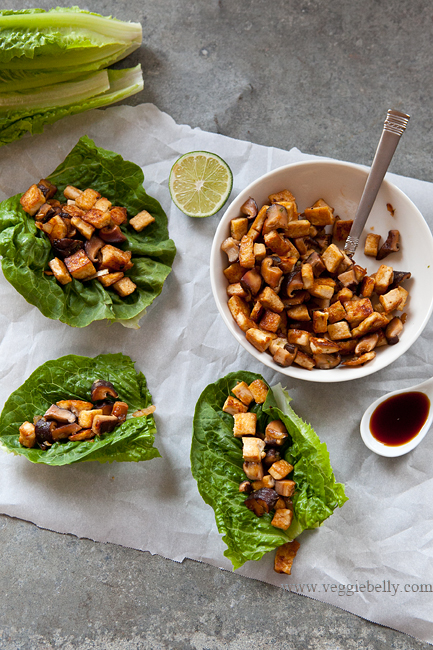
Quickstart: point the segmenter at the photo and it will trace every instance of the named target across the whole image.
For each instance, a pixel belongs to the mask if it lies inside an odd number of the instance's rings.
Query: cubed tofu
[[[259,327],[267,331],[273,332],[277,332],[281,325],[282,320],[280,314],[274,312],[269,310],[265,310],[265,312],[260,322]]]
[[[403,310],[406,304],[409,294],[409,292],[399,285],[397,288],[400,293],[401,299],[401,301],[397,308],[399,310]]]
[[[244,268],[252,268],[255,266],[254,247],[254,242],[252,237],[248,235],[242,236],[239,252],[239,261],[240,265]]]
[[[259,263],[266,257],[266,248],[265,244],[259,243],[254,243],[253,250],[256,262]]]
[[[272,340],[272,336],[270,333],[266,333],[254,327],[255,328],[249,328],[246,332],[246,338],[258,351],[263,352],[268,348]]]
[[[237,296],[232,296],[228,301],[228,307],[232,315],[235,320],[238,313],[243,313],[247,318],[250,314],[250,309],[247,303],[241,298]]]
[[[334,323],[345,319],[346,315],[346,311],[342,303],[338,300],[326,309],[328,316],[329,323]]]
[[[131,259],[132,254],[131,251],[125,251],[108,244],[101,248],[101,255],[100,270],[107,268],[112,271],[123,271],[127,270],[133,266]]]
[[[311,319],[307,306],[303,304],[289,308],[286,313],[288,317],[296,321],[305,322],[310,321]]]
[[[338,275],[338,279],[343,286],[344,287],[349,287],[356,284],[356,277],[353,268],[350,268],[350,269]]]
[[[300,238],[308,236],[310,227],[310,221],[305,219],[303,220],[296,220],[290,221],[286,229],[285,228],[285,233],[288,237],[293,238]]]
[[[332,341],[333,340],[348,339],[352,337],[352,334],[349,325],[346,321],[341,321],[336,323],[328,325],[328,334]]]
[[[72,281],[72,278],[67,269],[63,261],[56,257],[49,262],[49,266],[53,273],[56,279],[63,285],[64,285]]]
[[[245,413],[248,411],[248,407],[239,400],[231,396],[228,396],[223,406],[222,410],[227,413],[234,415],[237,413]]]
[[[96,201],[93,207],[96,209],[100,210],[103,212],[109,211],[112,207],[112,204],[107,198],[103,197]]]
[[[311,336],[310,341],[311,350],[313,354],[331,354],[339,352],[339,345],[336,343],[326,338],[319,338]]]
[[[353,338],[357,338],[366,334],[370,332],[376,331],[388,325],[388,318],[382,314],[374,312],[360,323],[357,327],[352,330],[351,335]]]
[[[312,265],[308,263],[304,263],[301,268],[301,273],[304,289],[309,290],[314,284],[315,278]]]
[[[349,301],[345,303],[346,316],[345,315],[346,320],[350,323],[352,327],[355,327],[371,314],[373,313],[373,307],[371,302],[369,298],[362,298],[359,300],[353,301]]]
[[[332,225],[334,221],[334,218],[332,210],[328,205],[313,207],[304,209],[305,218],[314,226],[321,226]]]
[[[325,265],[326,269],[331,273],[335,273],[344,257],[342,251],[334,244],[330,244],[322,254],[322,260]]]
[[[234,421],[233,435],[236,437],[251,436],[255,436],[256,432],[257,414],[250,412],[244,413],[237,413],[233,415]]]
[[[403,297],[400,291],[400,286],[390,291],[385,294],[379,296],[379,300],[383,307],[385,312],[388,313],[400,308],[399,306],[403,299]]]
[[[314,359],[300,350],[299,349],[294,360],[294,363],[308,370],[312,370],[315,365],[316,365]]]
[[[296,483],[292,480],[276,480],[275,487],[276,492],[281,496],[286,497],[290,497],[295,493]]]
[[[259,438],[249,436],[242,438],[243,446],[243,457],[245,461],[250,462],[255,462],[259,463],[265,455],[264,449],[265,445],[265,442]]]
[[[278,203],[283,201],[286,202],[295,202],[295,198],[294,195],[288,190],[286,189],[279,192],[269,195],[268,198],[270,203]]]
[[[50,241],[54,241],[56,239],[62,239],[67,237],[68,231],[68,226],[66,222],[58,215],[56,215],[47,222],[42,224],[41,228],[47,235],[50,239]]]
[[[376,257],[378,252],[381,238],[381,236],[377,234],[369,233],[366,238],[364,248],[364,254],[367,256]]]
[[[230,284],[234,283],[239,282],[245,273],[245,269],[238,263],[240,262],[236,262],[229,265],[223,272],[226,278]]]
[[[34,216],[45,202],[45,197],[43,193],[39,187],[34,183],[23,195],[20,199],[20,203],[23,208],[25,212],[32,216]]]
[[[273,289],[269,287],[265,287],[262,292],[258,295],[258,299],[261,304],[264,308],[274,312],[281,313],[284,309],[284,305],[278,295]]]
[[[328,322],[328,313],[316,309],[313,313],[313,328],[314,332],[319,334],[327,332]]]
[[[256,403],[264,403],[266,399],[268,391],[269,390],[267,386],[264,381],[258,379],[254,381],[249,385],[249,390],[250,390]]]
[[[113,283],[112,288],[117,292],[120,297],[125,297],[132,294],[136,290],[137,286],[130,278],[125,276],[119,280]]]
[[[284,479],[289,473],[293,471],[293,465],[284,460],[280,460],[272,464],[268,471],[269,473],[276,481]]]
[[[279,365],[283,367],[288,367],[292,365],[299,349],[295,345],[291,344],[288,344],[284,347],[278,347],[273,356],[273,361]]]
[[[127,220],[127,212],[126,208],[115,206],[109,210],[111,221],[115,224],[120,226],[121,224],[126,222]]]
[[[86,239],[90,240],[95,230],[95,227],[88,223],[84,221],[79,217],[72,217],[71,223]]]
[[[231,237],[236,240],[241,241],[242,237],[247,234],[248,230],[248,219],[243,217],[239,217],[231,220],[230,225],[230,233]]]
[[[22,445],[28,448],[34,447],[36,443],[35,426],[31,422],[25,421],[19,428],[19,437],[18,442]]]
[[[367,273],[367,269],[355,264],[353,267],[353,270],[355,274],[355,279],[357,283],[360,283],[366,275]]]
[[[289,343],[302,347],[309,346],[310,333],[303,330],[297,329],[289,329],[287,332],[287,339]]]
[[[291,570],[295,557],[300,546],[299,542],[297,540],[293,540],[278,547],[276,551],[275,559],[274,564],[274,571],[278,573],[283,573],[291,576]]]
[[[341,304],[345,305],[345,303],[353,297],[353,292],[348,287],[344,287],[341,289],[335,295],[333,299],[338,300],[342,303]]]
[[[370,276],[365,276],[362,281],[360,291],[360,295],[363,297],[371,297],[372,294],[374,290],[375,284],[374,278]]]
[[[250,329],[256,327],[256,323],[242,312],[238,312],[234,317],[234,319],[241,330],[245,333]]]
[[[259,301],[257,300],[254,305],[253,309],[251,311],[250,318],[253,322],[257,323],[261,318],[265,311],[263,307]]]
[[[102,415],[103,413],[102,409],[94,409],[90,410],[83,410],[79,412],[78,419],[78,424],[85,429],[92,428],[93,419],[97,415]]]
[[[267,205],[263,205],[253,222],[248,233],[253,239],[257,239],[263,227],[267,214],[267,209],[271,206]]]
[[[72,412],[77,416],[81,411],[86,410],[91,410],[93,406],[92,402],[88,402],[83,400],[61,400],[55,403],[59,408],[68,410]]]
[[[339,275],[343,273],[348,270],[348,269],[353,267],[353,262],[347,255],[344,251],[340,251],[343,253],[343,258],[338,267],[337,272],[336,270],[337,275]]]
[[[264,240],[267,247],[274,253],[279,256],[286,256],[291,249],[290,243],[281,235],[275,230],[274,230],[264,235]]]
[[[100,210],[92,208],[88,210],[82,217],[82,219],[99,230],[105,227],[110,226],[111,220],[110,212],[103,212]]]
[[[63,193],[66,199],[75,201],[82,193],[82,190],[79,189],[73,186],[67,185],[63,192]]]
[[[101,197],[100,193],[90,188],[86,188],[82,193],[75,197],[66,197],[69,198],[74,198],[78,207],[82,209],[87,211],[92,209],[97,200]],[[102,226],[95,226],[98,227],[104,227]],[[108,225],[107,223],[103,225]]]
[[[254,399],[253,395],[245,381],[240,381],[232,390],[232,392],[244,405],[249,406]]]
[[[71,256],[66,258],[64,262],[70,274],[75,278],[81,280],[91,276],[96,273],[96,268],[83,250],[79,250]]]
[[[376,273],[375,278],[375,292],[379,295],[385,294],[393,280],[394,275],[392,267],[382,264]]]
[[[98,276],[98,280],[104,287],[108,287],[112,285],[117,282],[124,277],[124,273],[122,272],[116,272],[114,273],[109,273],[105,275],[101,276]]]
[[[129,224],[138,232],[140,232],[149,225],[155,221],[155,219],[148,211],[144,210],[137,214],[137,215],[130,219]]]
[[[283,530],[287,530],[290,526],[293,518],[293,514],[292,510],[285,508],[281,508],[276,511],[272,520],[271,523],[273,526]]]
[[[333,236],[335,240],[340,241],[345,241],[349,235],[354,220],[344,220],[336,219],[334,225],[333,232]]]
[[[244,299],[248,299],[250,294],[244,289],[242,285],[238,282],[238,283],[228,285],[226,289],[227,294],[229,297],[234,296],[238,296]]]
[[[319,278],[315,280],[313,286],[309,289],[309,293],[313,296],[322,299],[331,299],[334,293],[335,283],[332,285],[324,281],[328,278]]]
[[[262,480],[262,487],[273,488],[274,488],[275,484],[275,479],[271,476],[268,474],[269,475],[265,475]]]

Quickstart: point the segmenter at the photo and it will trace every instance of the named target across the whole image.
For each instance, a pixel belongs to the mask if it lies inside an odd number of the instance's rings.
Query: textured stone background
[[[81,7],[143,23],[144,45],[118,67],[142,63],[146,89],[125,103],[153,102],[179,122],[258,143],[334,157],[370,165],[387,108],[396,108],[411,113],[412,119],[391,167],[392,172],[431,181],[431,51],[432,21],[430,3],[422,0],[365,0],[355,3],[342,0],[205,0],[132,0],[125,2],[110,0],[96,0]],[[43,531],[30,524],[2,516],[0,520],[0,649],[29,650],[137,650],[142,648],[188,650],[268,650],[340,649],[397,650],[431,648],[402,634],[368,622],[333,607],[188,560],[181,565],[142,552]],[[29,2],[0,0],[0,9],[27,7]],[[34,4],[48,9],[52,2],[40,0]],[[74,3],[58,1],[63,7]]]

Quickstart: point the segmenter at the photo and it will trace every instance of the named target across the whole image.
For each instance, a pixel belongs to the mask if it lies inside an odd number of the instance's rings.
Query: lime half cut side
[[[209,217],[219,211],[226,202],[231,192],[233,181],[232,172],[225,161],[215,154],[203,151],[195,151],[184,154],[176,161],[170,172],[169,187],[172,199],[176,206],[185,214],[192,217]]]

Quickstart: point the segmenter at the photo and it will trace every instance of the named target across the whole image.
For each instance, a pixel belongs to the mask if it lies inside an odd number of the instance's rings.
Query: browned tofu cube
[[[331,273],[335,273],[344,257],[342,251],[334,244],[330,244],[322,254],[322,260],[325,265],[326,269]]]
[[[315,280],[312,264],[306,263],[301,266],[301,273],[304,289],[308,290],[313,287]]]
[[[99,230],[111,224],[111,220],[110,213],[95,209],[89,209],[82,217],[82,219]]]
[[[294,320],[304,322],[311,320],[308,309],[306,305],[302,304],[303,305],[299,305],[289,308],[286,313],[288,317]]]
[[[257,415],[255,413],[248,412],[244,413],[236,413],[233,415],[234,421],[234,426],[233,433],[235,437],[251,436],[255,436],[256,432]]]
[[[286,256],[291,249],[290,243],[281,235],[275,230],[274,230],[264,235],[264,240],[267,247],[273,252],[279,256]]]
[[[237,384],[232,390],[233,394],[245,405],[248,406],[254,399],[253,395],[250,390],[246,382],[242,381]]]
[[[115,224],[120,226],[121,224],[126,222],[127,220],[127,212],[126,208],[116,206],[114,207],[113,207],[109,210],[111,221]]]
[[[265,244],[259,243],[254,243],[253,250],[256,262],[259,263],[266,257],[266,248]]]
[[[390,291],[383,295],[379,295],[379,300],[383,307],[385,312],[388,313],[400,308],[399,306],[402,301],[402,295],[400,291],[400,286]]]
[[[353,267],[353,262],[347,255],[344,251],[341,251],[343,255],[343,258],[339,265],[337,269],[336,274],[339,275],[343,273],[349,269]]]
[[[95,227],[78,217],[72,217],[71,222],[74,227],[87,239],[90,240],[95,230]]]
[[[276,481],[284,479],[289,473],[293,471],[293,465],[284,460],[280,460],[272,464],[268,471],[269,473]]]
[[[344,356],[350,355],[355,352],[354,351],[356,347],[357,343],[357,339],[348,339],[346,340],[342,340],[338,341],[339,349],[339,355]]]
[[[302,347],[309,346],[310,333],[303,330],[297,329],[289,329],[287,333],[287,338],[290,343]]]
[[[334,225],[333,232],[333,236],[335,240],[340,241],[345,241],[349,235],[354,220],[342,220],[336,219]]]
[[[264,403],[266,399],[268,391],[269,390],[266,384],[262,380],[258,379],[249,384],[249,389],[253,395],[255,403]]]
[[[311,336],[310,341],[311,350],[313,354],[331,354],[339,352],[339,345],[332,341],[328,339],[324,338],[319,338]]]
[[[325,205],[324,206],[320,206],[308,208],[304,209],[305,218],[310,221],[312,225],[317,226],[321,226],[332,225],[334,221],[334,218],[332,210],[329,206]]]
[[[274,481],[273,477],[268,474],[269,475],[265,475],[262,480],[262,487],[273,488],[274,488],[275,484],[275,479]]]
[[[235,321],[237,314],[242,313],[247,317],[249,317],[250,309],[247,303],[241,298],[237,296],[232,296],[228,301],[228,306],[231,313]]]
[[[356,277],[353,268],[350,268],[350,269],[338,275],[338,279],[344,287],[349,287],[353,285],[356,285]]]
[[[269,287],[265,287],[262,292],[258,295],[258,299],[263,307],[270,310],[275,312],[280,313],[284,310],[284,305],[278,295],[273,289]]]
[[[34,447],[36,443],[35,426],[31,422],[25,421],[19,428],[19,437],[18,442],[22,445],[28,448]]]
[[[242,237],[239,252],[239,262],[242,267],[247,268],[252,268],[255,266],[254,247],[254,242],[252,236],[246,235]]]
[[[278,573],[283,573],[291,576],[291,570],[295,557],[300,546],[298,540],[293,540],[293,541],[286,543],[281,546],[277,548],[276,553],[274,565],[274,571]]]
[[[313,329],[315,333],[326,333],[328,325],[328,313],[318,310],[313,311]]]
[[[294,360],[294,363],[308,370],[313,370],[311,369],[315,366],[315,362],[313,358],[299,350],[298,350],[297,354]]]
[[[227,413],[234,415],[238,413],[245,413],[248,411],[248,407],[237,399],[231,396],[228,396],[223,406],[222,410]]]
[[[131,219],[130,218],[129,224],[138,232],[140,232],[149,225],[155,221],[155,219],[147,210],[143,210]]]
[[[335,294],[334,298],[335,300],[339,300],[343,305],[353,297],[353,292],[348,288],[347,287],[343,287],[342,289]]]
[[[67,185],[63,192],[63,193],[66,199],[75,201],[82,193],[83,192],[79,189],[73,186]]]
[[[69,272],[74,278],[82,280],[95,274],[96,270],[93,264],[84,251],[85,250],[79,250],[71,256],[66,258],[64,262]]]
[[[268,348],[272,340],[272,336],[270,333],[266,333],[254,327],[247,330],[246,333],[246,338],[258,351],[263,352]]]
[[[377,331],[377,330],[387,326],[388,324],[388,318],[382,314],[375,311],[359,324],[357,327],[352,330],[351,334],[353,338],[357,338],[371,332]]]
[[[56,239],[62,239],[67,237],[68,231],[68,227],[66,222],[58,215],[56,215],[46,223],[41,225],[41,229],[46,233],[52,242]]]
[[[309,235],[310,225],[310,221],[305,219],[303,220],[296,220],[290,221],[286,229],[285,228],[285,233],[288,237],[293,238],[300,238],[305,237]]]
[[[366,269],[362,267],[359,265],[353,265],[353,270],[355,274],[355,279],[357,283],[360,283],[366,275],[367,273]]]
[[[250,462],[255,462],[260,463],[265,455],[264,449],[265,445],[265,442],[259,438],[248,436],[246,437],[242,437],[243,449],[243,457],[245,461]]]
[[[249,293],[245,290],[239,282],[237,283],[228,285],[226,290],[229,297],[234,296],[238,296],[244,299],[246,299],[249,297]]]
[[[267,331],[273,332],[277,332],[281,325],[281,315],[277,313],[273,312],[269,310],[265,310],[264,315],[260,322],[259,327]]]
[[[289,509],[285,508],[281,508],[276,511],[272,520],[271,523],[273,526],[283,530],[287,530],[290,526],[293,518],[293,511]]]
[[[101,276],[97,278],[100,283],[105,287],[108,287],[112,285],[124,277],[124,276],[123,272],[117,272],[113,273],[109,273],[105,275]]]
[[[331,284],[326,280],[331,280],[327,278],[317,278],[313,285],[309,290],[309,293],[313,296],[322,299],[331,299],[334,293],[335,283]]]
[[[374,290],[375,284],[374,278],[370,276],[365,276],[362,281],[360,291],[360,295],[363,297],[370,297],[372,294]]]
[[[72,279],[63,261],[58,258],[54,258],[49,262],[49,266],[55,277],[62,285],[64,285],[72,281]]]
[[[242,237],[246,235],[248,231],[248,218],[239,217],[231,220],[230,225],[230,233],[231,237],[236,240],[241,241]]]
[[[352,337],[352,334],[349,325],[346,321],[341,321],[334,324],[328,325],[328,333],[331,340],[347,339]]]
[[[397,308],[398,310],[402,310],[405,306],[409,295],[408,291],[403,288],[404,287],[398,286],[400,287],[397,287],[401,297],[401,301]]]
[[[96,209],[100,210],[103,212],[109,211],[112,207],[112,204],[107,198],[103,197],[96,201],[93,207]]]
[[[382,264],[376,273],[375,278],[375,290],[378,295],[384,294],[387,292],[388,288],[393,281],[393,277],[394,275],[392,267]]]
[[[253,322],[258,323],[258,322],[264,313],[264,309],[260,302],[258,300],[254,303],[254,307],[251,311],[250,318]]]
[[[278,347],[273,355],[273,361],[279,365],[283,367],[287,367],[291,366],[298,352],[298,348],[292,344],[287,343],[284,347]]]
[[[125,297],[131,294],[136,290],[137,286],[130,278],[126,276],[112,284],[113,289],[117,292],[120,297]]]
[[[100,193],[90,188],[88,188],[82,192],[82,193],[75,197],[76,205],[80,208],[84,210],[91,210],[96,202],[101,197]],[[95,226],[98,227],[104,227],[102,226]],[[72,196],[67,198],[73,198]],[[103,225],[108,225],[107,223]]]
[[[381,238],[381,236],[377,234],[369,233],[366,238],[364,248],[364,254],[367,256],[376,257],[378,252]]]
[[[123,271],[127,270],[133,266],[131,259],[132,251],[123,251],[120,249],[108,244],[101,249],[101,257],[100,270],[107,268],[113,271]]]
[[[294,195],[288,190],[286,189],[279,192],[269,195],[268,199],[270,203],[277,203],[282,201],[287,202],[295,202],[295,198]]]
[[[227,280],[231,284],[239,282],[245,273],[245,269],[238,263],[240,262],[236,262],[229,265],[223,272]]]
[[[92,428],[93,419],[98,415],[102,415],[103,413],[102,409],[93,409],[91,410],[80,410],[78,417],[78,424],[85,429]]]
[[[346,311],[342,303],[338,300],[325,310],[328,315],[329,323],[334,323],[345,319],[346,315]]]
[[[286,497],[290,497],[295,493],[296,483],[292,480],[276,480],[275,487],[276,492],[281,496]]]
[[[345,303],[346,316],[346,320],[350,323],[352,327],[355,327],[368,316],[373,313],[373,307],[371,302],[369,298],[362,298],[359,300],[349,301]]]
[[[20,203],[23,208],[25,212],[32,216],[34,216],[45,202],[45,197],[43,193],[39,187],[34,183],[23,195],[20,199]]]

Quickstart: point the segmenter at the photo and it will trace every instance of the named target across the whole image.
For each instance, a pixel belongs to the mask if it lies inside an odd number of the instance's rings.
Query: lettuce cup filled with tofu
[[[244,371],[236,371],[205,388],[197,403],[194,416],[191,461],[192,472],[204,501],[214,509],[217,527],[228,547],[225,553],[236,570],[248,560],[258,560],[266,553],[276,549],[274,569],[278,572],[290,574],[293,561],[299,546],[297,538],[303,530],[317,528],[339,507],[347,500],[343,485],[335,481],[326,445],[322,443],[310,425],[297,416],[289,404],[290,398],[280,384],[271,388],[260,375]]]
[[[144,176],[140,167],[117,154],[98,147],[85,135],[53,173],[43,179],[38,179],[23,193],[0,203],[0,251],[4,276],[29,303],[36,306],[47,317],[75,327],[84,327],[94,321],[105,319],[136,329],[146,309],[159,294],[170,271],[176,251],[173,241],[169,239],[166,216],[160,204],[143,189]]]
[[[26,457],[30,462],[56,466],[85,461],[113,462],[147,460],[160,456],[158,450],[153,446],[156,430],[153,414],[155,408],[143,374],[135,371],[133,361],[127,356],[119,353],[100,355],[94,358],[70,355],[43,364],[8,398],[0,417],[0,445],[4,450]]]

